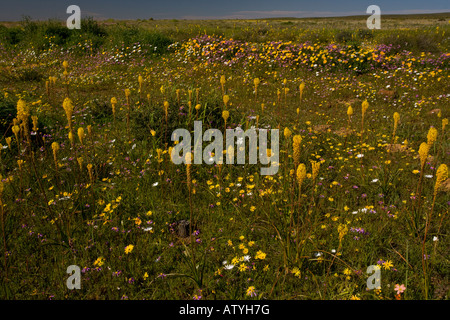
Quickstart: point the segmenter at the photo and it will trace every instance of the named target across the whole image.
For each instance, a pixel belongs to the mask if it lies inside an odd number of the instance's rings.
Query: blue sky
[[[69,15],[65,13],[68,6],[74,4],[81,8],[82,16],[89,16],[99,19],[147,19],[151,17],[155,19],[234,19],[276,17],[319,17],[353,15],[366,15],[366,8],[370,5],[379,5],[382,14],[396,14],[450,12],[450,0],[411,0],[407,1],[379,0],[350,0],[344,1],[322,0],[227,0],[218,1],[208,0],[167,0],[163,1],[141,0],[69,0],[0,0],[0,21],[13,21],[20,20],[23,14],[37,20],[45,20],[51,18],[66,19]]]

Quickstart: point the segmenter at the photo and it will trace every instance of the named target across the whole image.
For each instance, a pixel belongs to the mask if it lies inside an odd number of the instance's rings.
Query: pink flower
[[[394,290],[398,293],[396,294],[400,294],[403,293],[406,289],[406,288],[404,284],[398,285],[400,284],[396,284],[394,288]]]

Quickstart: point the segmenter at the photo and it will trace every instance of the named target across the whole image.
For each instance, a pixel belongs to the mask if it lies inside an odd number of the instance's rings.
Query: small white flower
[[[247,261],[246,262],[250,260],[251,256],[250,258],[250,255],[246,255],[243,257],[243,261]]]
[[[433,175],[424,175],[425,178],[433,178]]]
[[[147,227],[149,228],[144,228],[143,231],[149,232],[150,231],[154,228],[150,227]]]
[[[434,236],[433,239],[433,241],[439,241],[439,238],[436,236]]]
[[[370,182],[375,183],[379,181],[379,179],[374,179]]]
[[[357,153],[356,158],[360,158],[364,157],[364,154],[358,154]]]
[[[160,182],[156,182],[151,185],[154,187],[156,187],[159,183]]]
[[[226,270],[230,270],[234,268],[234,265],[232,264],[227,264],[229,265],[225,265],[224,267]]]

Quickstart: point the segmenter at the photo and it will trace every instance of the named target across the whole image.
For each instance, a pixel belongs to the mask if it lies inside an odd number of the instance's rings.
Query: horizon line
[[[340,18],[359,17],[367,17],[371,14],[364,14],[352,12],[347,14],[343,13],[336,13],[336,15],[332,12],[321,12],[321,15],[315,15],[312,11],[310,16],[299,17],[291,16],[273,16],[257,17],[245,17],[238,15],[240,14],[261,13],[261,11],[239,11],[232,15],[220,17],[208,16],[186,16],[175,18],[158,18],[150,17],[145,19],[139,18],[119,18],[103,17],[99,14],[94,12],[88,12],[84,14],[82,10],[82,18],[91,18],[97,21],[104,21],[108,20],[119,21],[137,21],[141,20],[145,21],[150,20],[156,20],[160,21],[169,20],[192,20],[190,21],[200,20],[204,21],[211,20],[265,20],[288,19],[293,19],[297,20],[306,19]],[[424,10],[410,10],[418,12],[391,11],[384,13],[382,11],[382,16],[405,16],[412,15],[416,16],[420,15],[424,15],[450,14],[450,9],[446,9],[440,10],[438,9],[432,12],[423,12]],[[29,18],[33,21],[41,22],[53,20],[58,20],[65,21],[65,18],[53,17],[33,19],[31,16],[23,14],[21,19],[5,20],[1,20],[0,22],[19,22],[24,20],[24,18]],[[291,11],[298,13],[301,11]]]

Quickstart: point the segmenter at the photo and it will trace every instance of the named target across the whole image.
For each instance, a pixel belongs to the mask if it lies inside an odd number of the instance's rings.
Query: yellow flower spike
[[[441,164],[438,168],[436,172],[436,181],[434,191],[434,196],[436,196],[439,189],[442,184],[442,182],[446,180],[448,177],[448,168],[446,164]]]
[[[293,138],[293,156],[295,168],[297,168],[299,164],[301,155],[300,151],[302,139],[300,135],[295,135]]]
[[[340,224],[337,229],[338,229],[339,236],[339,240],[341,243],[341,241],[346,234],[347,234],[348,230],[348,226],[344,224]]]
[[[23,160],[17,160],[17,162],[20,172],[22,170],[22,166],[24,162]]]
[[[83,158],[82,157],[78,157],[77,160],[78,163],[80,168],[80,171],[82,171]]]
[[[191,190],[191,184],[192,180],[191,176],[192,156],[191,152],[188,152],[185,157],[186,166],[186,170],[187,178],[188,189]]]
[[[152,136],[155,136],[156,135],[156,131],[152,129],[151,128],[150,132]]]
[[[66,117],[68,121],[69,128],[71,129],[72,127],[72,120],[71,120],[73,112],[74,107],[70,98],[65,98],[63,102],[63,108],[66,114]]]
[[[398,112],[394,112],[393,116],[394,122],[394,128],[396,129],[400,119],[400,114]]]
[[[66,69],[68,68],[68,63],[65,59],[65,62],[64,60],[62,64],[65,70]]]
[[[221,75],[220,80],[221,87],[222,93],[223,96],[225,92],[225,87],[226,79],[224,75]]]
[[[424,142],[420,145],[419,150],[419,154],[421,166],[422,170],[423,170],[424,167],[427,159],[429,150],[429,145],[426,143]]]
[[[229,99],[230,99],[228,95],[224,95],[223,97],[223,101],[226,108],[227,106],[227,105],[229,101]]]
[[[163,106],[164,106],[165,116],[166,121],[167,121],[168,113],[169,104],[168,101],[164,101]]]
[[[81,127],[79,127],[77,132],[78,136],[79,139],[81,144],[83,145],[83,141],[85,137],[85,133],[83,128]]]
[[[351,105],[349,105],[347,110],[347,114],[350,118],[353,114],[353,107],[352,109]]]
[[[284,129],[284,135],[286,139],[290,137],[292,133],[290,129],[287,127]]]
[[[124,92],[127,99],[129,97],[131,93],[130,89],[124,89]]]
[[[175,92],[176,92],[177,100],[178,104],[180,104],[180,89],[176,89]]]
[[[30,118],[32,118],[32,123],[33,125],[32,130],[35,132],[37,132],[39,128],[37,127],[38,123],[38,117],[35,115],[34,115]]]
[[[297,168],[296,175],[297,181],[300,187],[302,187],[301,186],[303,182],[306,177],[306,167],[302,162]]]
[[[9,149],[11,149],[11,145],[12,137],[9,137],[5,138],[5,140],[8,145]]]
[[[369,104],[367,100],[365,100],[362,104],[362,115],[364,118],[365,113],[369,106]]]
[[[140,93],[142,89],[143,79],[141,75],[138,76],[139,89],[139,93]]]
[[[259,78],[255,78],[254,81],[254,82],[255,87],[259,87],[257,86],[261,83],[260,82]]]
[[[92,136],[92,126],[90,125],[88,125],[87,128],[89,136]]]
[[[195,108],[197,111],[201,108],[201,104],[197,104],[195,107]]]
[[[227,119],[229,118],[229,112],[228,110],[224,110],[222,113],[222,117],[223,117],[225,124],[225,130],[226,128]]]
[[[16,137],[16,139],[18,139],[18,135],[20,131],[20,129],[19,125],[15,125],[12,127],[12,131]]]
[[[91,184],[93,183],[93,169],[92,171],[93,166],[90,162],[87,166],[89,176]]]
[[[192,91],[190,88],[188,91],[188,98],[189,96],[188,100],[191,101],[192,97]]]
[[[305,86],[306,85],[302,82],[299,86],[300,96],[300,101],[302,98],[303,93]]]
[[[60,148],[59,144],[57,142],[53,142],[51,146],[52,148],[54,160],[56,168],[57,168],[57,152]]]
[[[312,167],[312,179],[315,180],[316,180],[320,167],[320,162],[315,161],[311,161]]]
[[[448,121],[449,122],[447,118],[443,118],[445,119],[442,119],[442,131],[444,132],[446,125],[448,125]]]
[[[265,104],[263,103],[261,103],[261,111],[264,112]]]
[[[437,139],[437,135],[438,133],[436,128],[432,127],[430,127],[430,128],[427,135],[427,143],[430,148],[436,140]]]
[[[23,99],[19,99],[17,103],[17,119],[25,123],[29,115],[29,108]]]
[[[72,147],[74,144],[74,140],[73,133],[71,130],[68,134],[69,141],[70,141]]]
[[[117,99],[114,97],[112,97],[110,102],[111,102],[112,111],[114,119],[115,120],[116,109]]]

